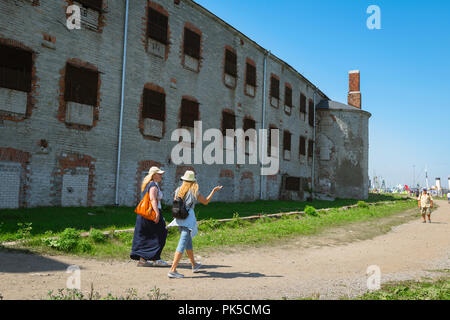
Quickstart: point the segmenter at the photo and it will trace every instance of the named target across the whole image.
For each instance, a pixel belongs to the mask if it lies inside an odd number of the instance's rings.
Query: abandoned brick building
[[[287,199],[302,200],[311,195],[347,198],[367,199],[368,185],[368,120],[371,114],[362,110],[358,71],[350,72],[348,105],[332,101],[319,89],[289,65],[201,6],[189,0],[1,0],[0,5],[0,208],[46,206],[89,206],[117,204],[131,206],[137,203],[141,179],[153,164],[166,170],[162,187],[167,201],[185,170],[189,168],[196,170],[201,190],[206,191],[220,183],[224,188],[215,200],[222,201],[245,201],[259,199]],[[277,175],[261,176],[260,165],[175,165],[171,159],[171,150],[177,142],[171,141],[171,132],[178,127],[192,127],[194,120],[203,120],[203,128],[276,128],[280,130],[279,151],[280,170]],[[67,22],[75,11],[71,5],[77,5],[81,14],[81,28],[69,28]]]

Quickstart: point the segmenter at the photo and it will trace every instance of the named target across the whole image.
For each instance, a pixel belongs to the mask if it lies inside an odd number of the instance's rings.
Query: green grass
[[[82,231],[88,231],[92,228],[103,230],[134,228],[136,216],[132,207],[112,207],[93,207],[87,208],[72,207],[68,208],[54,207],[26,208],[13,210],[9,209],[0,210],[0,242],[18,240],[18,239],[44,235],[46,233],[59,233],[68,228],[72,228]],[[334,201],[324,201],[316,200],[312,202],[284,201],[260,201],[235,203],[213,202],[207,206],[197,205],[196,210],[198,220],[232,218],[234,213],[238,212],[241,217],[262,213],[267,214],[292,211],[303,211],[306,205],[310,205],[317,209],[326,208],[335,208],[350,205],[357,204],[358,200],[348,200],[338,199]],[[367,202],[374,202],[404,199],[399,196],[376,194],[371,194]],[[167,221],[171,221],[170,207],[163,206],[163,215]],[[27,231],[26,226],[19,227],[18,223],[31,224],[31,230]],[[23,235],[23,231],[30,235]],[[87,214],[92,212],[94,215]]]
[[[450,277],[444,277],[436,280],[420,281],[405,281],[394,283],[383,284],[380,290],[369,292],[361,296],[359,299],[364,300],[450,300]]]
[[[402,212],[416,206],[415,201],[400,201],[387,205],[372,206],[365,208],[358,207],[347,210],[332,209],[326,213],[322,212],[316,216],[312,215],[301,217],[296,215],[279,218],[265,218],[252,221],[245,221],[235,218],[231,222],[219,223],[215,219],[210,219],[199,225],[199,233],[194,239],[194,246],[196,251],[221,247],[231,247],[241,245],[250,245],[267,244],[274,241],[290,238],[301,235],[310,235],[318,233],[327,228],[343,225],[353,222],[373,220],[388,216],[398,212]],[[22,245],[36,252],[57,253],[64,253],[101,258],[127,259],[129,256],[133,235],[132,233],[123,233],[111,235],[102,241],[98,241],[92,236],[81,239],[71,231],[58,234],[62,235],[60,243],[48,239],[51,234],[36,236]],[[176,228],[170,228],[163,254],[163,259],[170,259],[178,243],[179,235]],[[71,235],[79,241],[74,246]],[[63,248],[70,248],[64,251]]]

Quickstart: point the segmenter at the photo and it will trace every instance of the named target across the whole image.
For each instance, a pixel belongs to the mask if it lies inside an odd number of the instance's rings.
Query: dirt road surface
[[[116,296],[123,295],[128,288],[135,288],[143,298],[155,286],[174,299],[272,299],[310,297],[326,299],[352,298],[367,291],[367,268],[374,265],[380,267],[382,281],[418,279],[425,277],[435,277],[438,269],[450,269],[450,206],[447,201],[437,200],[439,207],[432,215],[432,223],[423,224],[420,218],[413,217],[412,213],[402,213],[393,218],[367,223],[355,223],[342,227],[330,229],[318,235],[297,238],[270,246],[251,247],[247,246],[202,254],[199,259],[204,266],[201,272],[193,274],[186,260],[177,269],[185,275],[185,279],[167,279],[168,268],[137,268],[134,261],[105,261],[65,256],[45,256],[30,254],[0,252],[0,293],[4,299],[46,299],[48,290],[65,289],[67,278],[71,275],[65,272],[69,265],[78,265],[81,270],[81,290],[88,291],[92,282],[95,290],[104,295],[110,292]],[[392,219],[399,219],[407,217],[409,221],[391,228],[382,234],[371,236],[371,232],[384,224],[392,223]]]

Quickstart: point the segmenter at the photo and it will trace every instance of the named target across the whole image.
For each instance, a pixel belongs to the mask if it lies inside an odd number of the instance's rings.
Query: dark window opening
[[[199,105],[197,102],[185,99],[182,100],[181,113],[181,120],[180,125],[183,127],[189,127],[193,128],[194,126],[194,121],[198,121],[199,119]]]
[[[289,191],[299,191],[300,189],[300,178],[296,177],[286,177],[285,184],[285,189]]]
[[[199,59],[200,59],[200,39],[201,39],[200,35],[185,27],[184,32],[184,53],[194,58]]]
[[[227,49],[226,48],[225,57],[225,73],[234,77],[238,76],[237,75],[237,55],[233,52]]]
[[[75,0],[75,2],[77,2],[83,5],[83,7],[90,8],[96,11],[101,12],[103,9],[103,5],[102,0]]]
[[[235,115],[229,112],[222,111],[222,133],[225,137],[226,133],[226,129],[231,129],[235,130],[236,128],[235,119]]]
[[[279,99],[279,80],[273,77],[271,77],[271,87],[270,89],[271,97],[278,99]]]
[[[300,155],[306,155],[306,138],[302,136],[300,137],[299,146],[299,151]]]
[[[309,115],[308,114],[309,125],[313,127],[314,127],[314,104],[312,100],[310,98],[309,103],[309,111],[308,109]]]
[[[98,88],[98,79],[99,73],[96,71],[76,66],[69,64],[66,65],[65,84],[65,90],[64,95],[65,101],[70,101],[74,102],[93,106],[97,106]]]
[[[292,89],[290,87],[286,86],[285,89],[285,105],[290,106],[288,107],[292,107]]]
[[[302,113],[306,113],[306,96],[303,94],[301,94],[300,97],[300,112]]]
[[[256,87],[256,67],[248,63],[246,65],[246,84],[251,86]]]
[[[149,7],[148,26],[148,37],[149,37],[164,44],[168,44],[167,43],[168,17],[153,9]]]
[[[144,118],[149,118],[161,121],[165,121],[165,94],[155,91],[148,89],[144,89],[143,103],[142,116]]]
[[[291,133],[288,131],[284,131],[283,136],[283,150],[287,150],[290,151],[291,149]]]
[[[309,140],[308,143],[308,157],[312,158],[313,156],[313,150],[314,142],[311,140]]]
[[[0,87],[8,88],[9,89],[27,92],[31,92],[32,55],[31,52],[21,49],[4,45],[0,45]]]
[[[248,118],[244,118],[243,123],[243,128],[244,132],[248,130],[249,129],[256,129],[256,124],[255,120]]]

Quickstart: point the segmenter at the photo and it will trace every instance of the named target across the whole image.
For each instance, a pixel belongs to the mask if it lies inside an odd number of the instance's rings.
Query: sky
[[[427,169],[430,186],[434,185],[435,178],[440,176],[443,187],[448,188],[447,179],[450,175],[450,56],[450,0],[417,1],[413,0],[390,0],[384,1],[342,0],[196,0],[195,1],[292,66],[325,93],[330,99],[346,103],[348,91],[348,71],[358,69],[361,73],[362,108],[372,114],[369,123],[369,176],[382,176],[388,186],[419,184],[426,187],[425,169]],[[367,22],[374,12],[366,13],[370,5],[379,6],[381,29],[368,29]]]

